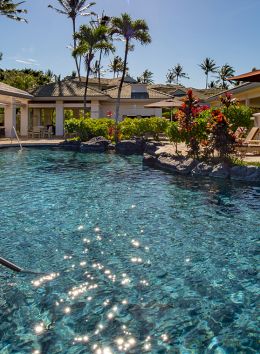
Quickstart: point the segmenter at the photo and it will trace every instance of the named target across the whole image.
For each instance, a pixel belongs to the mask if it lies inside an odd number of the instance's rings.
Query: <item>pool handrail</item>
[[[13,263],[9,261],[4,258],[0,257],[0,264],[1,264],[6,267],[16,272],[21,272],[23,269]]]
[[[22,145],[19,138],[15,127],[13,125],[12,127],[13,129],[17,140],[20,146],[20,151],[24,150],[23,149]]]

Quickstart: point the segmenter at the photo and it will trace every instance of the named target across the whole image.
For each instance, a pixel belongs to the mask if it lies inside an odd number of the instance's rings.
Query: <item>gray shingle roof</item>
[[[85,83],[74,80],[66,80],[58,82],[49,84],[38,87],[33,93],[35,97],[83,97],[84,95],[85,87]],[[92,87],[88,87],[87,94],[88,97],[102,97],[106,95],[100,91]]]
[[[148,86],[147,85],[147,90],[149,98],[150,99],[166,99],[170,97],[172,97],[171,96],[167,94],[151,88]],[[121,96],[122,99],[131,99],[132,97],[132,85],[130,84],[124,84],[122,89]],[[113,98],[117,98],[118,91],[118,87],[114,87],[116,88],[112,88],[105,91],[107,95],[108,95]]]
[[[31,95],[27,92],[16,88],[1,82],[0,83],[0,94],[15,97],[17,97],[30,99],[34,96]]]

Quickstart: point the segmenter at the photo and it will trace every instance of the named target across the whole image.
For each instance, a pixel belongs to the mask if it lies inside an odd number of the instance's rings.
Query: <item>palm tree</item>
[[[99,89],[101,89],[101,71],[102,67],[101,64],[102,56],[104,55],[108,55],[110,51],[111,50],[100,50],[99,57],[99,58],[96,62],[96,69],[98,80]],[[91,23],[91,24],[96,25],[103,25],[108,27],[109,26],[110,18],[109,16],[105,15],[104,11],[103,11],[101,16],[100,16],[96,14],[96,20],[92,20]],[[112,43],[112,39],[108,32],[105,39],[107,41],[111,41],[111,45]]]
[[[107,27],[103,25],[93,26],[81,25],[79,32],[76,32],[75,36],[78,41],[78,45],[74,51],[73,50],[73,55],[80,55],[84,57],[87,72],[86,77],[85,89],[84,96],[84,116],[86,117],[87,112],[86,107],[86,101],[89,77],[91,70],[91,65],[96,53],[101,50],[112,50],[113,48],[111,42],[106,41]]]
[[[212,81],[208,84],[208,87],[206,88],[214,89],[219,88],[218,84],[216,83],[218,82]]]
[[[175,80],[175,76],[176,77],[172,70],[173,69],[169,69],[167,74],[166,75],[166,83],[172,84]]]
[[[183,67],[179,64],[178,64],[172,68],[172,72],[176,79],[176,83],[178,84],[179,82],[179,78],[185,78],[189,79],[189,78],[185,72],[183,72]]]
[[[0,62],[2,60],[3,54],[4,53],[0,52]]]
[[[199,64],[200,67],[204,72],[206,76],[206,90],[208,87],[208,77],[209,73],[216,73],[218,69],[214,60],[208,57],[207,56],[201,64]]]
[[[108,66],[109,66],[110,70],[109,71],[113,73],[113,75],[114,79],[117,74],[117,78],[118,77],[120,72],[123,72],[124,66],[124,62],[122,58],[118,56],[115,56]],[[126,68],[126,72],[128,69],[129,68]]]
[[[60,5],[62,9],[56,8],[51,5],[48,5],[48,7],[53,9],[59,13],[65,15],[72,20],[73,30],[73,48],[75,52],[77,45],[75,34],[76,32],[76,19],[80,14],[80,16],[84,16],[95,15],[95,13],[93,12],[88,12],[88,9],[94,5],[95,5],[95,2],[90,2],[89,4],[85,4],[87,0],[57,0]],[[74,56],[77,71],[80,82],[81,81],[80,72],[80,61],[77,56]]]
[[[221,67],[218,72],[218,81],[220,84],[221,88],[226,89],[228,88],[227,79],[228,77],[232,77],[234,75],[235,71],[233,67],[226,63],[226,64]]]
[[[54,82],[55,78],[55,74],[49,69],[48,69],[45,74],[47,79],[49,79],[49,82]]]
[[[12,0],[0,0],[0,15],[3,15],[11,19],[22,22],[27,22],[27,20],[22,17],[20,17],[20,14],[27,13],[27,10],[18,8],[21,4],[25,2],[25,1],[20,2],[15,4]]]
[[[93,74],[93,77],[96,78],[98,77],[99,67],[99,62],[97,59],[95,62],[91,67],[91,74]]]
[[[111,34],[119,36],[123,40],[125,41],[124,60],[124,65],[122,75],[119,86],[118,90],[118,94],[116,104],[116,110],[115,114],[116,124],[119,120],[119,109],[120,105],[121,93],[125,77],[127,65],[127,60],[129,51],[132,47],[131,43],[134,39],[139,42],[143,45],[147,44],[151,42],[151,38],[149,34],[149,28],[145,21],[141,19],[133,20],[132,19],[129,14],[125,13],[120,15],[122,17],[115,17],[111,19]]]
[[[152,84],[154,82],[152,78],[153,77],[153,73],[147,69],[142,73],[142,75],[141,76],[137,78],[137,81],[141,83],[148,84]]]

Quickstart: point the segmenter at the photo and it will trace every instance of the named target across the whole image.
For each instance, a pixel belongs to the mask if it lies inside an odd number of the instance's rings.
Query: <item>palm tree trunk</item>
[[[126,40],[125,50],[124,59],[124,63],[122,75],[122,78],[121,78],[118,90],[118,94],[116,102],[116,110],[115,114],[116,124],[117,125],[119,121],[119,112],[121,96],[122,89],[125,77],[127,63],[127,59],[129,48],[129,39]],[[117,137],[116,138],[117,140]]]
[[[75,37],[76,29],[76,27],[75,18],[72,18],[73,26],[73,36],[74,46],[74,50],[76,49],[77,45]],[[81,83],[80,68],[78,61],[77,56],[74,57],[77,71],[79,80]]]
[[[208,87],[208,73],[206,73],[206,90]]]
[[[101,89],[101,71],[100,73],[101,69],[101,64],[102,54],[102,50],[101,48],[100,53],[98,64],[98,85],[100,91]]]
[[[86,108],[87,100],[87,92],[89,79],[90,69],[91,59],[90,59],[92,54],[90,53],[89,52],[89,57],[87,67],[87,71],[85,87],[84,96],[84,118],[88,117],[87,116],[87,106]]]

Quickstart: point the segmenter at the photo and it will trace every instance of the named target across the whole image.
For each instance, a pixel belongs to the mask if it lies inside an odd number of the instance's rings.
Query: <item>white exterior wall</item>
[[[102,117],[99,115],[101,114],[100,109],[100,102],[98,101],[91,101],[91,118],[98,118]]]
[[[20,131],[21,136],[28,136],[28,117],[29,113],[28,106],[26,103],[26,105],[22,105],[20,109],[21,111]]]
[[[64,112],[63,101],[56,101],[56,133],[55,131],[56,136],[63,136],[64,134]]]
[[[120,107],[120,112],[119,110],[120,117],[125,116],[153,116],[162,117],[162,109],[160,108],[144,108],[144,103],[136,103],[121,102]],[[113,103],[105,103],[101,105],[101,117],[105,117],[107,116],[107,112],[112,112],[113,114],[112,116],[114,119],[115,115],[115,104]]]

